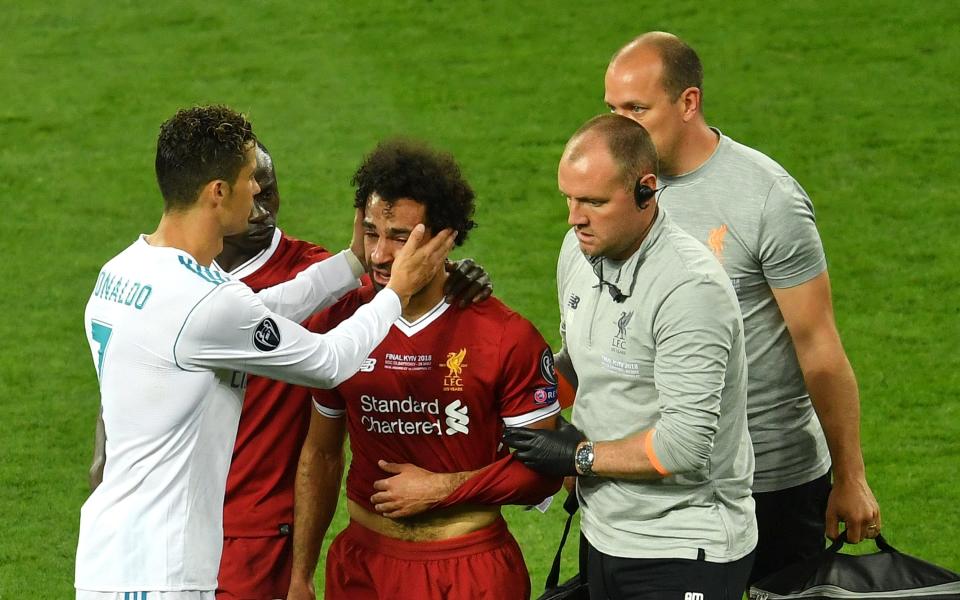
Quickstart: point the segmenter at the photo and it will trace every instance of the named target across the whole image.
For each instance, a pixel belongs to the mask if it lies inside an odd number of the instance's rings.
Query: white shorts
[[[156,591],[116,592],[108,592],[81,590],[76,590],[76,600],[215,600],[215,591],[211,590],[207,591]]]

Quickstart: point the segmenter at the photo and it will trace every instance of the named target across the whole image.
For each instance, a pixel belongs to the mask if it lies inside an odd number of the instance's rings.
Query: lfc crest
[[[633,315],[632,311],[629,312],[623,311],[616,324],[617,324],[618,331],[611,341],[611,349],[617,353],[624,354],[626,350],[626,341],[627,329],[631,320]]]
[[[463,368],[467,366],[464,362],[466,355],[466,348],[462,348],[457,352],[448,352],[444,366],[448,369],[448,374],[444,377],[443,388],[444,391],[463,391],[463,380],[461,376]]]

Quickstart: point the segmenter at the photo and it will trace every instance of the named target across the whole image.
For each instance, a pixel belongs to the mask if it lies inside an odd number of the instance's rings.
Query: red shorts
[[[325,599],[330,600],[391,600],[409,598],[420,600],[527,600],[530,596],[530,579],[519,547],[501,519],[490,526],[469,534],[441,541],[411,542],[382,536],[353,522],[334,539],[327,556]]]
[[[274,536],[270,537],[238,538],[225,537],[218,579],[217,600],[271,600],[277,598],[285,598],[289,587],[292,564],[292,536]]]

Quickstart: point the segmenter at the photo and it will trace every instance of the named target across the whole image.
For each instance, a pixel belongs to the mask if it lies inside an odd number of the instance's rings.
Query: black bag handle
[[[837,553],[843,546],[845,544],[849,543],[846,530],[843,530],[835,541],[827,548],[826,552]],[[877,537],[874,540],[878,549],[883,552],[892,553],[900,553],[886,541],[882,535],[878,533]]]
[[[563,505],[564,510],[568,513],[568,517],[565,523],[561,539],[550,570],[546,579],[545,590],[549,590],[555,588],[559,581],[560,567],[562,551],[566,542],[572,522],[573,517],[577,511],[579,506],[577,495],[575,491],[569,494]]]

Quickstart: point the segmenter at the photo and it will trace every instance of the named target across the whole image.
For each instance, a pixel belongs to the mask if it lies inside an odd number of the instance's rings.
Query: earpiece
[[[641,210],[645,209],[649,200],[653,198],[655,195],[656,190],[644,184],[642,184],[638,181],[635,186],[634,191],[634,196],[637,207]]]

